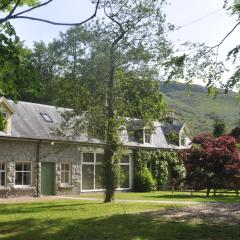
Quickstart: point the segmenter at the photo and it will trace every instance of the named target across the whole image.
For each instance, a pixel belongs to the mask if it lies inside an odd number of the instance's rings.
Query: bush
[[[134,182],[134,190],[138,192],[149,192],[153,190],[154,190],[156,183],[152,176],[151,172],[149,171],[147,167],[144,167],[136,174]]]

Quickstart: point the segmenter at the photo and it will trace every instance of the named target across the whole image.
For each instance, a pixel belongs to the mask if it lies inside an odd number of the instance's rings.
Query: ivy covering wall
[[[136,150],[134,155],[135,161],[135,176],[134,187],[135,191],[150,191],[154,189],[158,190],[167,187],[171,184],[172,185],[180,185],[183,181],[186,175],[186,170],[182,160],[179,153],[174,151],[158,150],[151,151],[143,150]]]
[[[4,131],[6,127],[7,123],[5,114],[0,110],[0,131]]]

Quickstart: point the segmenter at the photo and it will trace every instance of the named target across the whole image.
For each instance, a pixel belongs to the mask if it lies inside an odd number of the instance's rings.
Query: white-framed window
[[[149,129],[144,129],[143,131],[144,135],[143,133],[144,137],[144,143],[151,143],[151,130]]]
[[[4,187],[6,184],[6,164],[4,162],[0,162],[0,187]]]
[[[180,146],[186,146],[186,137],[182,136],[180,138]]]
[[[131,170],[131,162],[130,160],[131,158],[129,154],[124,154],[121,159],[119,165],[120,163],[120,167],[119,184],[118,189],[130,189]]]
[[[102,168],[102,163],[104,158],[104,154],[102,153],[89,152],[85,152],[83,153],[82,154],[82,190],[103,190],[102,181],[102,177],[103,173]]]
[[[31,167],[31,163],[29,162],[16,162],[15,165],[15,185],[18,186],[31,186],[31,180],[32,176]]]
[[[103,172],[102,163],[104,159],[104,154],[102,153],[90,152],[84,152],[86,153],[82,153],[82,190],[84,191],[99,190],[103,190],[102,182]],[[127,155],[123,155],[121,160],[120,161],[120,173],[119,180],[118,189],[128,189],[130,188],[131,166],[130,155],[125,154]]]
[[[61,163],[61,183],[66,185],[70,185],[71,183],[71,163]]]

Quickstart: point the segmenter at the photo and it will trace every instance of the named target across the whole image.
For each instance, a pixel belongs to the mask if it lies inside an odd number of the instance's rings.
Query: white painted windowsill
[[[0,186],[0,191],[5,191],[11,189],[8,187],[4,186]]]
[[[59,188],[60,187],[61,188],[68,189],[73,188],[73,185],[67,184],[60,184]]]
[[[14,189],[19,190],[33,190],[36,188],[32,186],[22,185],[16,185],[15,184]]]

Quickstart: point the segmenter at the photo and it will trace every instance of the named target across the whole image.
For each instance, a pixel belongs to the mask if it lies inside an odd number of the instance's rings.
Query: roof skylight
[[[53,122],[52,118],[46,113],[40,113],[40,114],[45,121],[48,122]]]

